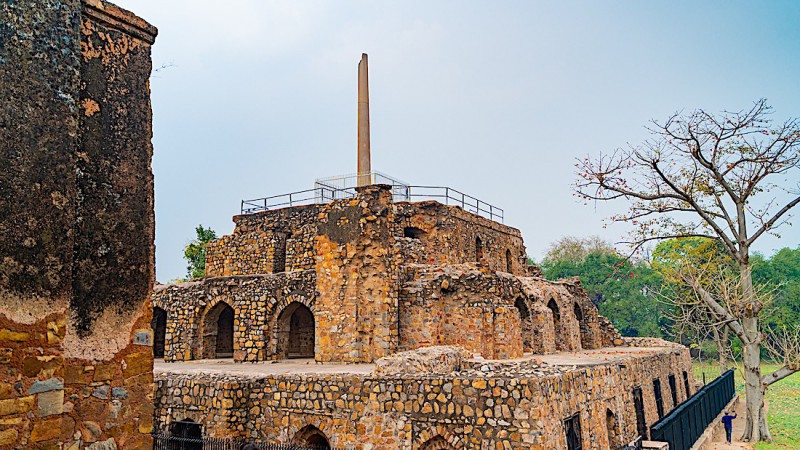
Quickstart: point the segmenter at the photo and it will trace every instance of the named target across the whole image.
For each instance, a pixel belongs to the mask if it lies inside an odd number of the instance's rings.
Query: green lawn
[[[777,450],[800,449],[800,374],[795,374],[772,385],[767,391],[768,411],[768,420],[771,432],[775,440],[774,444],[764,443],[756,444],[756,450]],[[701,363],[695,362],[693,368],[695,379],[702,382],[703,373],[706,373],[706,381],[710,381],[719,374],[718,364],[712,363]],[[735,383],[738,391],[743,397],[744,385],[742,375],[742,371],[738,368],[735,375]],[[777,369],[777,365],[764,364],[761,369],[765,373],[770,373]]]

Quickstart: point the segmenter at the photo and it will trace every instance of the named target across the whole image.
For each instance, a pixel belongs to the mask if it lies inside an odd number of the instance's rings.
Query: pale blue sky
[[[160,28],[153,52],[154,66],[173,65],[155,73],[152,80],[155,157],[157,278],[162,282],[185,274],[182,250],[197,223],[212,227],[220,234],[231,233],[240,200],[311,188],[315,178],[354,172],[356,159],[356,65],[362,51],[370,54],[373,168],[415,184],[449,185],[506,209],[506,223],[522,230],[530,257],[540,259],[549,243],[564,235],[599,235],[614,242],[624,236],[624,228],[602,224],[612,210],[609,206],[587,207],[576,201],[571,192],[575,158],[642,141],[646,122],[681,109],[740,109],[765,96],[776,109],[775,119],[800,115],[800,2],[594,1],[416,1],[118,0],[117,4],[131,10]],[[799,224],[783,230],[782,239],[766,238],[756,247],[763,252],[800,243]]]

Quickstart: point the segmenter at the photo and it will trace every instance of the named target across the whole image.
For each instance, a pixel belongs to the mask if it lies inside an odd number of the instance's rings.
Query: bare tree
[[[579,176],[575,189],[583,199],[600,201],[625,200],[629,202],[629,210],[612,218],[634,225],[631,244],[638,247],[649,241],[680,237],[699,236],[718,240],[737,265],[740,279],[740,308],[730,308],[699,284],[695,285],[703,301],[730,329],[742,342],[746,392],[746,424],[743,441],[771,440],[764,407],[764,393],[771,380],[760,373],[760,349],[763,339],[758,320],[764,307],[753,289],[750,262],[750,250],[756,240],[768,233],[772,234],[790,218],[790,212],[800,201],[800,183],[791,180],[800,170],[800,122],[795,118],[773,126],[770,119],[771,109],[762,98],[747,110],[714,114],[699,110],[687,114],[675,113],[663,122],[652,121],[649,128],[652,137],[640,145],[621,149],[595,159],[587,158],[578,162]],[[781,372],[794,370],[786,365]]]

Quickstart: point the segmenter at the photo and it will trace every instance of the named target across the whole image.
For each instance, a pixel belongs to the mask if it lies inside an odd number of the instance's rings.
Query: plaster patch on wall
[[[64,314],[68,306],[67,299],[56,299],[34,295],[26,295],[10,291],[0,286],[0,315],[4,316],[13,322],[29,325],[36,323],[53,314]]]
[[[75,327],[74,312],[70,314],[65,338],[63,344],[65,358],[71,358],[102,361],[110,360],[120,351],[129,345],[131,341],[131,333],[136,322],[141,316],[146,302],[143,302],[143,306],[128,313],[121,313],[113,308],[106,309],[94,323],[91,334],[81,337]]]

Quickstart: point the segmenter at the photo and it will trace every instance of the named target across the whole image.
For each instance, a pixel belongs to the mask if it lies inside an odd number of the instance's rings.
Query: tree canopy
[[[187,262],[187,279],[192,279],[203,278],[205,275],[206,249],[209,242],[217,238],[215,231],[209,227],[205,229],[202,225],[198,225],[195,229],[196,234],[196,238],[186,245],[184,249],[184,258]]]

